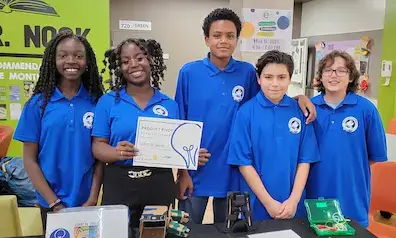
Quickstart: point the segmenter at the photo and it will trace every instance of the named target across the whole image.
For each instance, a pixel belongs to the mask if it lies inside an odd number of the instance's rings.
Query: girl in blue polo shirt
[[[46,224],[46,214],[50,211],[57,211],[65,207],[87,206],[96,205],[101,184],[103,167],[102,163],[96,163],[91,151],[91,130],[93,121],[95,104],[103,94],[95,55],[90,45],[86,39],[69,31],[64,31],[55,36],[49,43],[45,50],[38,80],[32,97],[25,105],[13,138],[24,143],[23,148],[24,166],[37,192],[38,202],[41,209],[44,228]]]
[[[289,219],[295,217],[302,217],[306,214],[303,203],[305,196],[305,186],[311,164],[319,160],[319,153],[312,123],[306,125],[306,119],[298,106],[298,102],[286,95],[294,68],[292,56],[278,51],[269,51],[260,58],[256,66],[261,90],[254,98],[246,103],[238,110],[231,134],[228,158],[228,164],[239,166],[239,170],[242,175],[240,182],[240,191],[249,192],[250,196],[252,216],[254,220],[279,219]]]
[[[360,75],[351,56],[347,52],[334,51],[327,55],[319,62],[318,79],[318,90],[322,93],[311,99],[316,106],[317,116],[314,127],[320,151],[321,161],[312,166],[307,185],[307,197],[312,198],[322,197],[339,200],[344,216],[358,222],[366,228],[368,224],[368,215],[370,200],[370,164],[387,160],[386,140],[383,126],[377,109],[370,101],[356,94]]]
[[[130,226],[132,231],[136,231],[139,225],[139,220],[145,205],[169,205],[175,201],[176,191],[173,174],[171,169],[152,168],[133,166],[133,158],[138,150],[134,146],[136,134],[138,116],[178,119],[179,115],[177,103],[159,91],[159,85],[163,79],[166,68],[163,58],[163,54],[160,44],[153,40],[135,39],[127,39],[120,43],[115,49],[110,50],[106,53],[111,78],[110,82],[111,90],[100,99],[96,108],[96,114],[92,134],[93,138],[93,154],[100,160],[108,164],[105,168],[103,195],[103,204],[123,204],[130,207]]]

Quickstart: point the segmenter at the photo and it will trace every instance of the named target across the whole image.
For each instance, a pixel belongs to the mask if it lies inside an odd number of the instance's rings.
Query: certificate
[[[180,120],[159,118],[143,117],[139,117],[138,122],[135,143],[136,148],[139,150],[137,155],[133,160],[133,165],[137,166],[165,168],[173,168],[193,170],[197,170],[200,145],[202,133],[203,123],[201,122]]]

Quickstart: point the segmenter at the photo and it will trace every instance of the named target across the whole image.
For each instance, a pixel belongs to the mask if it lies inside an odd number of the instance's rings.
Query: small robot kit
[[[239,192],[229,192],[227,195],[227,219],[223,231],[225,233],[233,232],[232,233],[244,232],[248,232],[254,230],[252,222],[250,202],[250,197],[247,192],[243,193]]]
[[[326,199],[321,198],[317,199],[306,199],[304,202],[307,212],[307,214],[310,225],[314,230],[318,236],[355,236],[355,230],[348,223],[349,220],[345,219],[342,213],[338,200],[332,199]]]
[[[169,208],[166,206],[146,206],[140,219],[140,238],[174,238],[187,237],[190,230],[185,224],[189,221],[189,214],[183,211],[176,210],[171,207]]]

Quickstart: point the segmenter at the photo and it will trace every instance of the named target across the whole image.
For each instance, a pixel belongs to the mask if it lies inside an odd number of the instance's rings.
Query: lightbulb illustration
[[[197,124],[193,123],[183,123],[176,128],[173,132],[171,139],[171,145],[174,151],[178,153],[185,162],[186,168],[190,168],[191,165],[195,167],[197,164],[195,160],[199,149],[199,143],[201,142],[196,140],[197,136],[190,136],[193,134],[201,134],[201,126]]]

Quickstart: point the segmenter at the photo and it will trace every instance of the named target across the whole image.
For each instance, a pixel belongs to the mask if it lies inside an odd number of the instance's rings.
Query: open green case
[[[342,213],[338,200],[334,199],[326,199],[320,198],[318,199],[306,199],[304,202],[307,212],[308,219],[310,223],[310,225],[315,231],[318,236],[351,236],[355,235],[355,230],[348,224],[348,220],[345,219]]]

